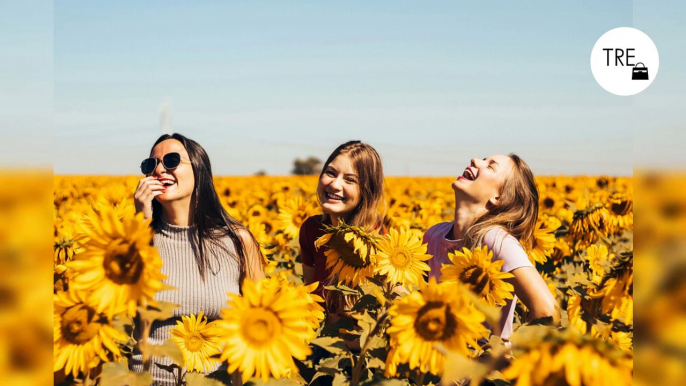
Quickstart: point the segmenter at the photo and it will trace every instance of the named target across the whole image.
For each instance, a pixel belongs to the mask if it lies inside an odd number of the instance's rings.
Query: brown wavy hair
[[[482,245],[484,236],[494,227],[499,227],[520,241],[523,246],[528,249],[533,245],[535,228],[538,217],[538,206],[539,196],[533,173],[527,164],[516,154],[512,153],[508,155],[514,164],[512,174],[506,178],[501,189],[498,204],[489,208],[487,212],[476,219],[475,223],[466,231],[464,238],[464,246],[471,249]]]
[[[335,149],[326,161],[319,176],[320,179],[331,162],[340,155],[348,156],[358,176],[358,184],[360,191],[360,201],[356,208],[344,217],[345,224],[357,226],[369,230],[382,230],[385,211],[384,188],[384,177],[381,158],[373,147],[358,140],[354,140],[344,143]],[[353,295],[346,295],[333,291],[325,291],[324,296],[327,313],[332,314],[346,314],[360,297]],[[334,275],[323,285],[336,285],[338,281],[338,275]],[[330,217],[328,214],[324,214],[324,218]],[[321,196],[318,191],[317,197]]]
[[[336,148],[326,161],[319,176],[319,180],[331,162],[340,155],[348,155],[358,177],[358,184],[360,191],[360,201],[356,208],[343,219],[346,224],[371,229],[379,229],[382,225],[385,210],[384,189],[384,176],[381,158],[373,147],[358,140],[354,140],[345,143]]]

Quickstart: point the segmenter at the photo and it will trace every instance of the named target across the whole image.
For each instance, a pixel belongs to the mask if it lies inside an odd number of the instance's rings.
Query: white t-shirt
[[[428,229],[424,235],[423,243],[428,243],[427,253],[434,256],[427,262],[431,269],[429,274],[438,280],[441,275],[442,264],[452,264],[448,257],[448,253],[463,249],[463,240],[451,240],[453,222],[446,222],[437,224]],[[483,242],[493,253],[493,261],[500,260],[505,261],[501,269],[502,272],[510,272],[521,267],[533,267],[524,249],[517,239],[500,228],[494,228],[485,235]],[[502,308],[500,322],[501,338],[508,339],[512,333],[514,313],[517,300],[517,296],[513,294],[513,299],[508,299],[506,303]]]

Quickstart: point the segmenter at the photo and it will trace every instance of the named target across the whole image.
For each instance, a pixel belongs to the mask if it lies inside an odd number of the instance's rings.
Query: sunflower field
[[[317,176],[269,177],[215,177],[215,186],[225,210],[251,230],[268,262],[264,270],[269,278],[256,282],[245,279],[241,296],[229,295],[220,319],[208,320],[202,313],[182,317],[163,346],[133,339],[134,319],[145,336],[154,320],[169,319],[176,305],[155,301],[155,293],[175,290],[165,285],[161,259],[151,243],[153,233],[141,214],[135,214],[132,197],[140,177],[82,176],[56,176],[54,191],[54,369],[55,385],[152,385],[151,374],[129,372],[127,360],[134,347],[141,351],[147,369],[155,365],[154,357],[171,357],[178,385],[201,386],[223,385],[229,378],[202,376],[213,363],[224,363],[224,375],[233,374],[234,382],[300,385],[457,385],[630,385],[633,381],[633,180],[626,177],[537,177],[540,205],[535,244],[527,253],[561,308],[561,325],[550,326],[549,320],[529,320],[525,305],[517,303],[513,334],[506,343],[488,326],[498,326],[501,306],[512,297],[513,288],[487,248],[466,249],[449,254],[453,264],[443,267],[441,281],[427,280],[427,249],[421,238],[426,230],[437,223],[454,220],[453,178],[386,177],[386,235],[343,224],[331,229],[315,243],[325,250],[338,284],[326,287],[341,300],[342,317],[326,317],[319,296],[312,293],[317,285],[303,286],[298,234],[304,220],[321,212],[315,195]]]

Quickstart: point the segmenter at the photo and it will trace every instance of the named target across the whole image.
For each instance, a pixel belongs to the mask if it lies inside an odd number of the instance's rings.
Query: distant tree
[[[304,160],[299,158],[295,158],[293,169],[291,173],[297,175],[310,175],[319,174],[321,167],[322,161],[315,157],[311,156]]]
[[[260,170],[254,173],[255,176],[263,176],[267,175],[267,172],[263,169]]]

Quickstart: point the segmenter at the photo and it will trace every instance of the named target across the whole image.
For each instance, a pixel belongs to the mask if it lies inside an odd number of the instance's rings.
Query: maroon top
[[[319,248],[319,250],[315,250],[315,241],[326,233],[324,229],[324,225],[331,225],[330,216],[325,220],[322,219],[323,215],[315,215],[305,220],[302,225],[299,234],[299,240],[301,251],[301,258],[303,265],[315,268],[314,282],[318,280],[319,284],[314,293],[322,297],[324,284],[332,271],[326,268],[326,259],[325,253],[326,248]]]

